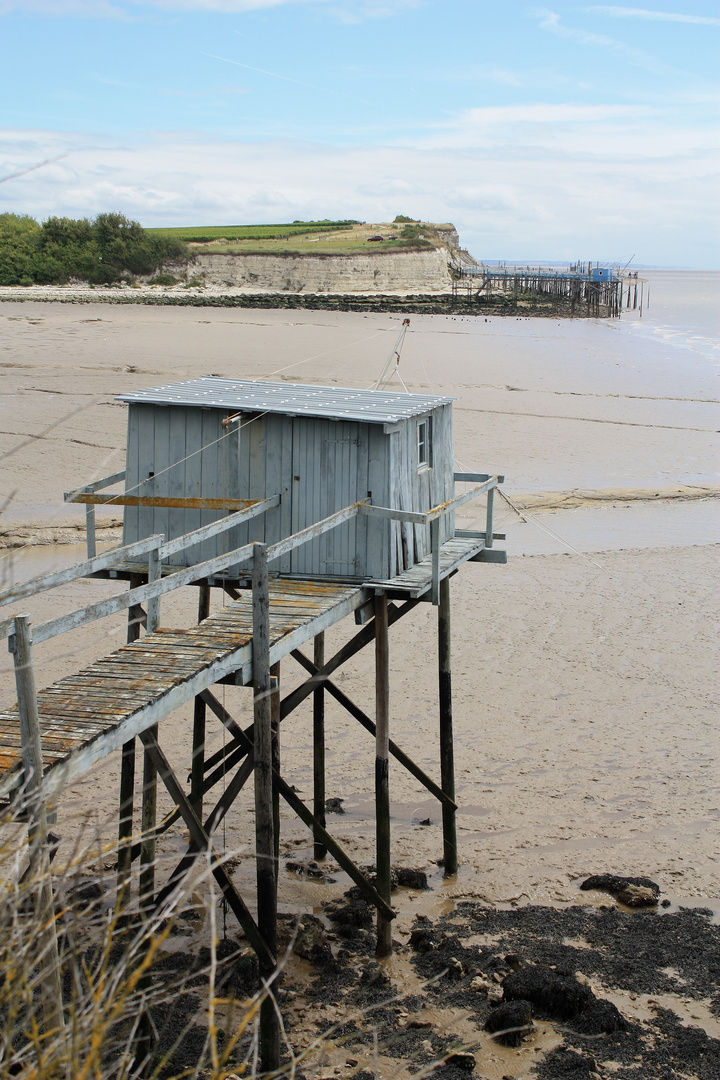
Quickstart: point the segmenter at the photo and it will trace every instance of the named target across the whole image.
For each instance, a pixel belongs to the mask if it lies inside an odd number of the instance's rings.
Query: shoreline
[[[609,314],[587,313],[580,309],[571,308],[570,301],[520,300],[498,296],[470,298],[430,292],[409,294],[397,292],[371,293],[281,293],[266,291],[255,292],[212,288],[182,288],[182,292],[158,286],[133,288],[129,286],[115,288],[63,286],[7,286],[0,288],[0,301],[75,304],[91,304],[95,303],[149,306],[277,309],[321,311],[443,315],[492,316],[605,320],[613,317]]]

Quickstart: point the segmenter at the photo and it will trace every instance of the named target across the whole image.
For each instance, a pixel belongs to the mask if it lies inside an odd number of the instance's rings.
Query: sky
[[[147,226],[231,224],[337,218],[382,222],[400,215],[457,225],[463,245],[478,259],[577,260],[720,269],[718,130],[719,0],[645,0],[645,5],[558,3],[551,6],[474,0],[0,0],[0,212],[87,217],[118,210]]]

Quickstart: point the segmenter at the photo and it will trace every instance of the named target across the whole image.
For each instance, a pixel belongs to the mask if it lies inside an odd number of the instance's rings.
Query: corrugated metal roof
[[[119,395],[117,400],[132,403],[191,406],[253,412],[275,412],[293,415],[307,415],[372,423],[394,423],[415,415],[426,413],[436,407],[453,402],[454,398],[312,385],[225,379],[210,376]]]

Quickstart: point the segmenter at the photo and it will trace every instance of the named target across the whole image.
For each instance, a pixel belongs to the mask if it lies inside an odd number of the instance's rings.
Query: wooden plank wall
[[[142,495],[218,498],[240,498],[238,470],[239,464],[237,427],[226,431],[221,424],[226,414],[222,410],[131,404],[129,412],[128,425],[126,491]],[[170,539],[226,516],[223,511],[150,507],[125,507],[123,541],[127,543],[160,532]],[[171,565],[184,565],[209,559],[246,541],[236,539],[242,529],[238,528],[201,544],[187,552],[178,552],[168,560]],[[141,481],[147,481],[151,472],[155,474],[152,479],[138,487]]]
[[[384,434],[382,425],[270,414],[246,414],[228,429],[223,429],[224,410],[132,404],[128,414],[127,489],[142,494],[215,498],[261,499],[280,492],[281,506],[185,553],[179,552],[169,560],[176,566],[208,559],[255,540],[271,544],[369,495],[373,504],[423,512],[453,496],[452,406],[441,406],[431,414],[431,467],[417,470],[417,426],[427,416],[408,419],[394,434]],[[273,570],[318,576],[322,575],[363,579],[392,577],[424,557],[430,549],[430,527],[359,516],[289,554]],[[158,532],[171,539],[225,516],[223,511],[125,507],[124,544]],[[454,535],[454,516],[448,515],[441,524],[441,541]],[[153,471],[154,480],[136,488]]]
[[[390,464],[391,500],[387,505],[417,512],[425,512],[433,506],[449,500],[454,494],[454,474],[452,406],[446,405],[433,410],[432,414],[410,418],[399,431],[390,435]],[[393,522],[391,529],[392,554],[390,576],[401,573],[430,552],[430,526],[415,525]],[[430,440],[430,467],[418,469],[418,449],[417,442],[418,424],[429,419],[431,423]],[[454,536],[454,514],[448,514],[441,520],[441,543]]]

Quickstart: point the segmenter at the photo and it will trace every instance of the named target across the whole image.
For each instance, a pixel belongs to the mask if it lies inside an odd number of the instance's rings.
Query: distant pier
[[[453,269],[453,298],[473,300],[481,307],[502,303],[511,310],[536,314],[555,314],[567,317],[619,317],[624,306],[642,311],[644,294],[644,279],[595,264],[578,264],[562,270],[548,267],[490,266],[464,262]]]

